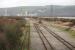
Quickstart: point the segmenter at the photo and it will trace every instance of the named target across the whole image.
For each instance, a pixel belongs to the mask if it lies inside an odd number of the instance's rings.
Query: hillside
[[[5,9],[7,9],[7,14],[10,16],[17,16],[15,15],[20,14],[25,15],[27,11],[27,14],[36,14],[36,16],[75,16],[75,6],[64,6],[52,5],[48,5],[46,6],[23,6],[19,7],[5,8],[0,8],[0,14],[2,17],[5,13]]]

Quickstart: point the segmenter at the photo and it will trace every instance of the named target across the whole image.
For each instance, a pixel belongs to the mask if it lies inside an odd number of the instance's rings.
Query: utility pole
[[[3,16],[8,16],[7,11],[7,7],[5,10],[5,15]]]

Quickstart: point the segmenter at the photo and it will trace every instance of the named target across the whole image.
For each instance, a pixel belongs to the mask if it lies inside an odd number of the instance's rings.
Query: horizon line
[[[32,6],[17,6],[5,7],[0,7],[1,8],[9,8],[20,7],[30,7],[35,6],[35,5],[30,5]],[[53,6],[75,6],[75,5],[52,5]],[[44,7],[45,6],[52,6],[50,5],[41,5],[42,6]],[[40,5],[37,5],[36,6],[36,7],[40,6]]]

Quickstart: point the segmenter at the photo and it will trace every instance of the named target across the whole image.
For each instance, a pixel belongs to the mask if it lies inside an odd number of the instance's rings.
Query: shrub
[[[22,21],[18,21],[14,23],[3,21],[4,22],[3,26],[0,22],[0,30],[4,32],[6,36],[7,43],[9,43],[9,50],[15,50],[19,47],[21,42],[20,38],[21,38],[23,34],[23,30],[22,32],[21,27],[25,27],[25,22],[21,20]],[[2,42],[0,46],[4,46],[4,43],[3,45]],[[0,50],[2,50],[1,48]],[[8,21],[8,20],[7,19],[7,21]],[[6,25],[6,23],[7,23],[7,24]],[[5,50],[5,49],[4,48],[4,50]]]

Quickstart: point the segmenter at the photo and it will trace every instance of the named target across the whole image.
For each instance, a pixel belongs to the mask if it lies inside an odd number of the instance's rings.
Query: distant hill
[[[25,15],[26,11],[28,15],[29,14],[36,14],[38,16],[73,16],[74,18],[75,14],[75,6],[74,5],[72,6],[64,6],[52,5],[48,5],[46,6],[23,6],[19,7],[5,8],[0,8],[0,16],[3,16],[5,13],[5,9],[7,9],[7,14],[10,16],[17,16],[15,15],[20,14]]]

